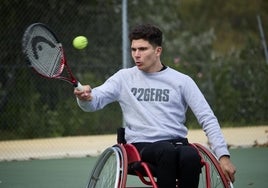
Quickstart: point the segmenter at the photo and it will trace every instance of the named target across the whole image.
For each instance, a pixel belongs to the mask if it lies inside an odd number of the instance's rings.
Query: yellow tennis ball
[[[73,44],[74,48],[79,49],[79,50],[83,49],[87,46],[88,42],[87,38],[84,36],[78,36],[73,39]]]

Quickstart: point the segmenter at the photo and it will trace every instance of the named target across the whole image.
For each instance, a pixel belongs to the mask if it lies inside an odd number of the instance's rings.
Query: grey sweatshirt
[[[77,99],[79,107],[85,111],[95,111],[101,109],[111,102],[118,101],[122,109],[126,124],[125,131],[125,138],[128,143],[145,142],[153,142],[161,140],[174,139],[180,137],[184,138],[187,137],[188,130],[185,124],[187,107],[190,107],[206,135],[214,153],[218,158],[224,155],[230,155],[217,119],[206,100],[194,81],[188,76],[168,67],[163,71],[152,73],[146,73],[139,70],[136,66],[128,69],[122,69],[109,78],[104,84],[92,89],[93,101],[81,101]]]

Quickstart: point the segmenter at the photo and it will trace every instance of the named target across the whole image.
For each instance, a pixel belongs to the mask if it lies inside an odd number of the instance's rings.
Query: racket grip
[[[78,89],[79,91],[83,91],[83,85],[80,84],[80,82],[77,82],[77,86],[76,84],[75,89]]]

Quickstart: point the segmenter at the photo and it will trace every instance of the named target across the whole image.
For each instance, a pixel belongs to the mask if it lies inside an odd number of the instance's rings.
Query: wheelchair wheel
[[[126,183],[127,167],[125,163],[126,159],[126,155],[123,150],[122,150],[120,145],[115,145],[115,146],[107,148],[100,156],[92,170],[87,187],[88,188],[124,188]]]
[[[201,176],[200,174],[199,188],[231,188],[233,187],[232,184],[229,184],[224,174],[223,173],[218,161],[214,155],[205,147],[200,144],[196,143],[192,144],[198,149],[200,154],[203,159],[203,162],[205,162],[205,166],[202,169]]]

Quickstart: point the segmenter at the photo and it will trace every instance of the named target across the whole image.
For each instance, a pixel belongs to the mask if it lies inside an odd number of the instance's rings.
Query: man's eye
[[[141,51],[145,51],[147,49],[144,47],[139,49]]]

